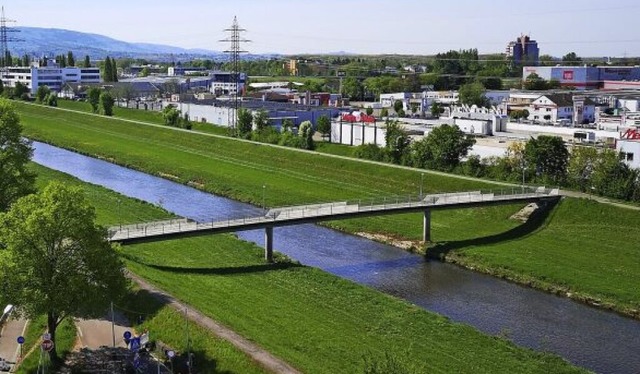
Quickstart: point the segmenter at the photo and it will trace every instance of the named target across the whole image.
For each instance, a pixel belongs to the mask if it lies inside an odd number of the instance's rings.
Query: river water
[[[435,261],[427,261],[421,256],[408,253],[400,249],[311,224],[274,229],[274,248],[306,265],[317,267],[329,272],[404,299],[428,310],[442,314],[456,321],[469,324],[488,334],[506,336],[517,344],[535,349],[553,352],[580,366],[602,373],[640,373],[640,322],[559,297],[516,285],[502,280]],[[44,166],[73,175],[84,181],[101,185],[125,195],[157,204],[178,215],[200,221],[236,218],[259,214],[262,209],[199,191],[186,186],[44,144],[35,142],[34,161]],[[264,233],[261,229],[238,233],[241,238],[263,245]]]

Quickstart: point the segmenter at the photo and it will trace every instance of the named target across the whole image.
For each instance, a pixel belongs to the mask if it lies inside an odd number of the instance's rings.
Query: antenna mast
[[[229,118],[229,127],[232,133],[237,134],[237,120],[239,104],[238,106],[239,84],[240,77],[239,66],[240,54],[248,52],[241,49],[241,44],[244,43],[250,42],[250,40],[245,39],[240,35],[246,31],[246,29],[240,27],[237,21],[237,17],[234,16],[233,24],[223,32],[228,33],[228,37],[219,41],[221,42],[229,43],[229,49],[224,51],[224,52],[229,54],[230,60],[232,67],[231,77],[236,86],[233,95],[233,113],[230,113]]]

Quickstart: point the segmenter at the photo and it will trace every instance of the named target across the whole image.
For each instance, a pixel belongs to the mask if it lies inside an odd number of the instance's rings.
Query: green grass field
[[[250,243],[238,240],[231,234],[121,247],[121,251],[130,270],[146,278],[202,312],[223,323],[307,373],[357,373],[363,371],[364,360],[379,360],[387,354],[400,362],[412,373],[492,373],[501,372],[534,373],[565,373],[582,372],[555,356],[520,348],[505,340],[485,335],[468,326],[450,322],[445,318],[379,292],[315,269],[284,261],[274,264],[265,264],[262,259],[262,249]],[[57,172],[34,166],[39,175],[39,184],[43,185],[47,180],[58,179],[67,183],[84,186],[88,198],[95,204],[100,224],[112,224],[117,211],[128,222],[135,222],[139,217],[162,218],[168,215],[157,207],[124,197],[98,186],[86,184]],[[155,337],[184,351],[184,320],[182,315],[156,302],[142,292],[124,301],[126,309],[147,316],[140,328],[149,328]],[[215,367],[217,372],[253,373],[261,371],[230,346],[191,324],[189,328],[198,362],[206,362]],[[119,200],[120,207],[112,203]]]
[[[132,124],[117,120],[16,103],[28,136],[92,155],[96,155],[157,175],[173,175],[182,182],[196,181],[207,191],[260,205],[264,184],[267,206],[276,206],[363,198],[396,194],[418,194],[422,171],[401,169],[388,166],[341,159],[189,133]],[[432,218],[432,236],[448,259],[525,283],[551,290],[558,289],[579,299],[603,301],[615,309],[633,315],[640,309],[640,296],[632,285],[640,284],[638,234],[629,233],[622,235],[602,227],[603,220],[594,213],[588,202],[569,199],[570,203],[563,203],[549,219],[519,229],[519,223],[508,218],[521,207],[514,206],[435,212]],[[331,226],[350,232],[378,232],[392,238],[419,239],[421,234],[421,215],[404,215],[332,222]],[[424,192],[472,190],[490,188],[491,184],[425,173]],[[637,214],[613,206],[595,205],[612,217],[630,217],[625,221],[619,221],[619,227],[639,227]],[[581,226],[562,225],[572,221],[581,221]],[[624,283],[615,281],[621,273],[626,276]],[[597,263],[593,258],[601,249],[605,252],[599,254]]]

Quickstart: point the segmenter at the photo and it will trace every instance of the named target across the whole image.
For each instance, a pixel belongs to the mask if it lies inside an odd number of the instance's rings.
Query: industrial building
[[[640,168],[640,129],[636,128],[632,128],[634,129],[629,129],[620,135],[620,139],[616,143],[616,148],[620,155],[622,160],[627,163],[628,166],[634,168]]]
[[[86,68],[82,67],[65,67],[63,68],[56,64],[55,60],[49,60],[46,66],[40,66],[37,63],[28,67],[7,67],[1,74],[2,84],[7,87],[14,87],[19,82],[28,87],[31,94],[35,94],[39,86],[48,86],[52,91],[60,92],[63,86],[67,83],[98,83],[102,82],[99,68],[95,67]]]
[[[618,81],[636,81],[640,80],[640,67],[632,66],[599,66],[595,67],[585,66],[525,66],[523,69],[523,79],[526,80],[531,74],[535,74],[546,80],[554,80],[559,82],[561,86],[568,87],[573,87],[577,89],[596,89],[604,87],[605,81],[611,86],[609,82]]]

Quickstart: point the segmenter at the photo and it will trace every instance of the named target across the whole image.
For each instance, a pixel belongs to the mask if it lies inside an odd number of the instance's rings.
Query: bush
[[[376,161],[384,161],[387,159],[387,155],[385,149],[380,147],[375,144],[362,144],[364,145],[357,146],[354,151],[354,156],[361,159],[366,159]]]

